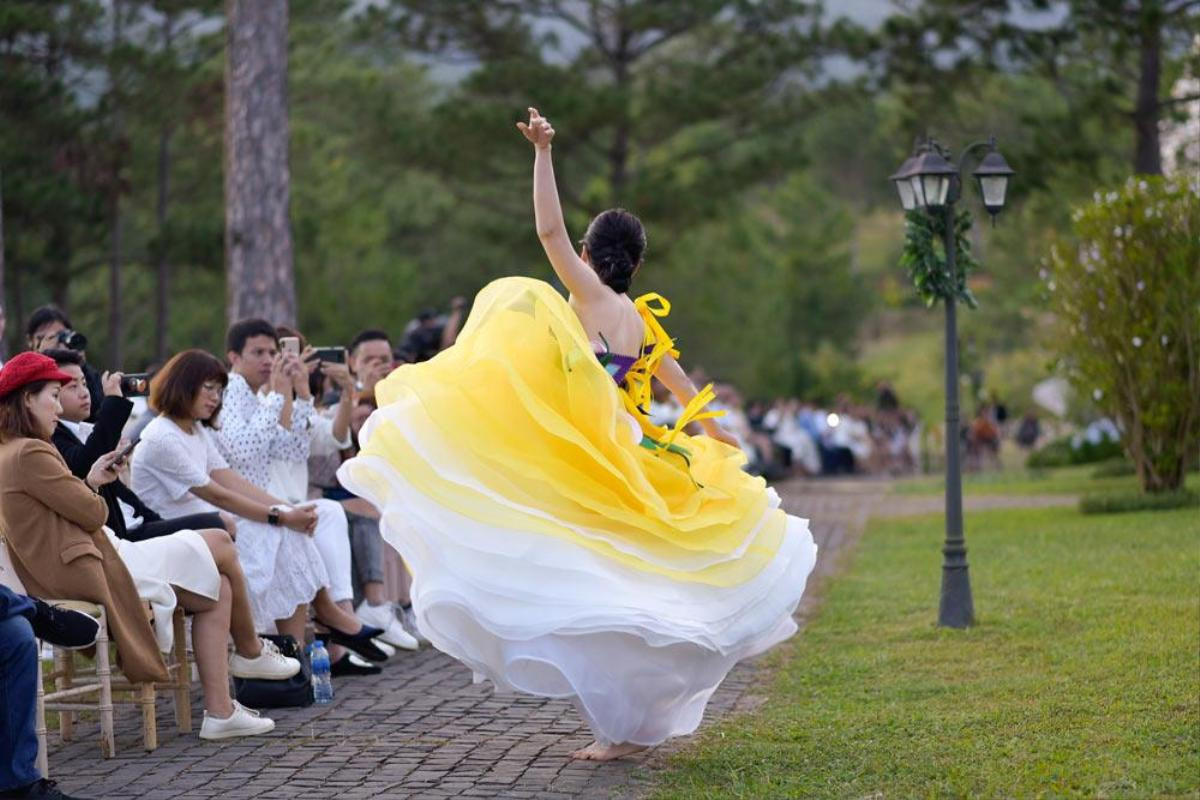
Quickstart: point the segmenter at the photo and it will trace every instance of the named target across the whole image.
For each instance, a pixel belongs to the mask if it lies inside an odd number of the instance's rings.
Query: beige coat
[[[168,680],[168,674],[132,577],[102,529],[109,511],[105,501],[71,473],[56,448],[47,441],[19,437],[0,444],[0,531],[8,542],[11,558],[17,574],[32,597],[83,600],[104,604],[123,672],[133,682]]]

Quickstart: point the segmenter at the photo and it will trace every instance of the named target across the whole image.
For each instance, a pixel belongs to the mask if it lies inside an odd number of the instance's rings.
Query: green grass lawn
[[[1085,517],[1070,508],[987,512],[967,515],[967,535],[978,626],[963,632],[936,628],[942,530],[939,516],[878,521],[871,525],[849,570],[832,584],[821,612],[805,631],[771,656],[774,672],[765,707],[710,727],[654,780],[656,798],[903,798],[1012,797],[1145,798],[1200,797],[1200,513],[1184,511]]]
[[[1131,475],[1114,477],[1094,478],[1095,464],[1042,470],[1025,469],[981,472],[965,474],[963,478],[963,490],[966,495],[1013,494],[1063,494],[1074,495],[1097,492],[1136,490],[1138,486],[1137,478]],[[897,481],[892,488],[894,493],[907,495],[940,494],[944,491],[944,478],[940,475],[931,475]],[[1196,482],[1196,473],[1190,473],[1187,482],[1189,487]]]

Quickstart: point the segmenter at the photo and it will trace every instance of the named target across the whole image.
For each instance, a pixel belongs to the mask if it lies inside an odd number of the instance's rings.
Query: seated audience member
[[[313,508],[291,508],[253,484],[229,467],[217,446],[212,429],[218,417],[228,376],[216,357],[196,349],[177,354],[152,380],[150,404],[160,415],[146,427],[133,457],[132,474],[133,489],[152,509],[167,517],[224,510],[237,516],[237,551],[245,576],[255,624],[260,631],[272,626],[302,643],[310,601],[319,620],[356,646],[378,635],[333,603],[326,589],[328,581],[325,565],[310,536],[318,521]]]
[[[378,524],[378,512],[369,503],[345,492],[339,486],[334,491],[336,496],[326,494],[342,502],[348,513],[356,573],[362,583],[362,592],[369,603],[376,605],[386,602],[385,578],[386,574],[384,546]],[[392,356],[392,346],[386,333],[377,329],[366,329],[358,333],[350,342],[348,363],[358,392],[352,427],[356,434],[375,407],[375,386],[398,366]],[[400,604],[400,616],[407,631],[419,641],[425,641],[417,629],[406,588],[402,597],[396,599]],[[405,566],[405,586],[412,582]]]
[[[39,798],[43,800],[83,800],[78,797],[64,794],[55,783],[42,777],[36,766],[39,747],[35,723],[38,670],[37,638],[68,650],[86,647],[95,642],[99,624],[92,617],[78,612],[52,607],[39,600],[15,592],[0,584],[0,687],[0,719],[5,721],[0,727],[0,798]]]
[[[801,423],[799,400],[790,399],[778,403],[767,412],[764,418],[764,427],[771,431],[772,441],[787,450],[793,467],[798,468],[808,475],[816,475],[821,473],[821,459],[818,444]]]
[[[299,671],[299,661],[283,656],[270,640],[261,639],[255,632],[245,580],[231,535],[237,531],[234,517],[224,512],[203,513],[163,519],[151,509],[119,477],[99,489],[109,508],[107,526],[119,538],[134,542],[185,532],[199,534],[222,580],[229,583],[231,592],[230,627],[235,649],[229,658],[229,673],[242,678],[285,679]],[[120,433],[132,405],[120,395],[120,373],[105,377],[105,399],[95,425],[83,421],[89,414],[90,396],[83,383],[77,354],[71,351],[47,351],[62,371],[74,379],[61,387],[59,397],[62,412],[53,436],[53,441],[72,473],[83,479],[103,454],[121,449]],[[220,682],[222,678],[218,673],[213,682]]]
[[[230,467],[254,486],[290,505],[292,500],[273,491],[272,472],[306,471],[310,445],[310,431],[315,414],[308,373],[297,352],[281,352],[275,328],[263,319],[247,319],[232,325],[226,335],[226,356],[231,366],[218,428],[214,431],[217,445]],[[345,512],[334,502],[307,502],[305,490],[298,502],[315,512],[317,520],[312,537],[328,576],[327,591],[332,601],[348,614],[352,614],[351,555]],[[356,651],[372,660],[385,661],[388,654],[369,641],[358,640]],[[330,652],[331,662],[339,662],[345,654],[335,647]],[[334,644],[340,645],[341,633],[330,633]],[[380,629],[366,624],[362,628],[379,633]],[[303,485],[307,485],[307,475],[302,475]]]
[[[10,556],[21,583],[36,595],[86,600],[105,604],[124,672],[132,682],[164,682],[169,678],[159,651],[169,651],[173,634],[171,617],[176,601],[193,614],[193,643],[204,691],[205,715],[199,736],[210,739],[266,733],[275,723],[240,705],[229,696],[226,654],[231,596],[229,581],[221,576],[201,534],[185,532],[139,542],[122,541],[103,527],[109,508],[97,492],[116,478],[117,451],[99,456],[83,481],[73,475],[49,440],[58,422],[60,387],[74,379],[43,354],[22,353],[0,371],[0,526],[7,532]],[[140,601],[149,601],[155,613],[154,630],[148,627]]]
[[[83,369],[94,409],[98,410],[103,392],[102,382],[103,376],[86,362],[87,338],[76,331],[65,313],[52,304],[37,308],[31,315],[26,326],[26,336],[28,349],[35,352],[43,352],[53,349],[70,349],[79,352],[84,358]]]
[[[82,376],[81,356],[73,350],[51,350],[44,353],[55,360],[60,370],[75,378],[61,388],[59,398],[63,411],[52,438],[71,471],[82,479],[100,455],[117,449],[133,405],[121,393],[121,373],[107,374],[103,381],[104,396],[96,413],[92,413],[91,398]],[[100,493],[110,507],[107,525],[120,538],[136,541],[184,530],[220,528],[232,534],[236,533],[233,516],[220,512],[200,514],[164,520],[144,503],[120,478],[102,488]]]
[[[386,560],[389,556],[379,528],[380,513],[371,503],[345,490],[337,480],[336,473],[343,460],[353,456],[357,450],[357,435],[376,406],[368,399],[361,399],[353,406],[350,429],[351,447],[336,454],[313,455],[309,461],[311,491],[340,503],[346,512],[349,524],[355,596],[360,611],[370,607],[375,616],[380,610],[398,618],[413,642],[407,649],[427,641],[418,631],[408,592],[411,577],[404,568],[395,594],[389,594],[387,579],[388,570]]]
[[[309,463],[314,453],[340,461],[340,453],[352,446],[350,426],[354,400],[353,385],[347,365],[313,360],[311,369],[332,378],[339,392],[339,399],[330,416],[324,415],[313,400],[314,409],[308,424],[309,458],[301,463],[275,458],[270,463],[268,491],[283,498],[293,505],[309,502],[318,508],[318,518],[328,520],[327,534],[338,538],[337,553],[326,555],[327,568],[334,559],[346,559],[345,585],[331,591],[336,602],[347,610],[353,610],[365,624],[384,630],[378,638],[392,647],[414,650],[420,645],[404,628],[395,615],[391,604],[372,605],[367,600],[354,607],[352,540],[348,530],[348,513],[336,500],[321,498],[309,501]],[[286,336],[298,338],[306,355],[310,351],[300,332],[281,326],[277,331],[281,338]],[[342,661],[342,653],[330,651],[334,665]],[[319,547],[323,547],[319,520],[316,540]],[[295,389],[299,395],[302,388],[297,380]],[[265,386],[259,389],[260,399],[266,390]],[[341,666],[348,667],[354,664],[352,660]],[[307,383],[307,370],[303,375]]]
[[[355,387],[361,396],[373,401],[375,385],[395,369],[396,363],[388,335],[381,330],[367,329],[357,334],[351,342],[348,353],[348,365],[355,378]]]

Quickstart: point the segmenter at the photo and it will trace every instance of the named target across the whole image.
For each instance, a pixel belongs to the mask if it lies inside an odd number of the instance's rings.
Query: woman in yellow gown
[[[703,407],[712,397],[711,386],[696,392],[660,322],[670,306],[657,294],[631,299],[626,292],[641,263],[646,240],[638,218],[620,209],[605,211],[593,221],[577,255],[565,230],[551,163],[552,126],[534,108],[518,128],[535,147],[534,200],[538,235],[556,272],[571,294],[568,302],[545,282],[519,277],[499,279],[481,290],[455,345],[426,363],[402,366],[375,388],[380,406],[362,429],[360,455],[341,466],[341,483],[381,509],[383,534],[405,559],[413,574],[411,597],[420,630],[432,643],[502,689],[572,699],[597,739],[574,757],[607,760],[695,730],[712,693],[735,663],[791,636],[797,628],[792,618],[817,554],[806,521],[783,513],[776,492],[743,471],[743,454]],[[657,427],[647,418],[651,375],[664,382],[686,408],[673,430]],[[691,437],[681,429],[695,420],[708,435]]]

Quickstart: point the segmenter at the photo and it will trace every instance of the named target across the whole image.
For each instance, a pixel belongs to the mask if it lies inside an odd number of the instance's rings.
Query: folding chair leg
[[[36,723],[35,727],[38,743],[38,753],[36,761],[36,765],[43,778],[49,778],[47,750],[47,731],[45,717],[45,710],[43,676],[41,653],[42,641],[37,642],[38,648],[36,702]]]
[[[156,750],[158,745],[157,738],[155,699],[156,701],[155,683],[150,682],[137,685],[137,702],[141,707],[143,740],[146,751],[150,752]]]
[[[174,687],[174,707],[176,724],[180,733],[190,733],[192,729],[192,714],[190,694],[190,669],[187,656],[186,631],[182,609],[177,609],[173,619],[174,637],[174,665],[172,669]]]
[[[99,628],[96,643],[96,672],[97,680],[100,685],[100,699],[99,708],[101,735],[101,752],[103,757],[110,758],[115,757],[115,740],[111,672],[109,662],[109,644],[105,611],[102,606],[98,620]]]
[[[66,650],[55,647],[54,651],[55,667],[55,690],[71,689],[73,685],[73,655],[71,651]],[[59,733],[60,741],[65,743],[71,740],[74,734],[74,711],[59,711]]]

